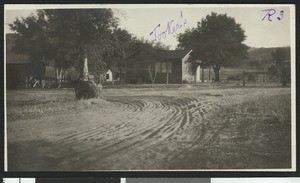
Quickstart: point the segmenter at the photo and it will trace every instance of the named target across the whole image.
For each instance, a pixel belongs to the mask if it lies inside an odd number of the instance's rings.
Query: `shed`
[[[154,76],[155,76],[155,83],[171,83],[175,84],[177,83],[181,83],[185,80],[191,80],[195,78],[192,71],[192,64],[191,60],[195,59],[192,54],[192,50],[160,50],[146,47],[142,47],[127,57],[125,59],[126,83],[151,83]]]

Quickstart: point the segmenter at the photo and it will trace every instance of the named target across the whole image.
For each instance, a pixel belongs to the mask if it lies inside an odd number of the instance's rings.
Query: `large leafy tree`
[[[277,65],[279,66],[283,64],[285,60],[290,60],[290,47],[280,47],[282,48],[277,48],[271,53],[272,57]]]
[[[12,30],[18,34],[14,44],[13,50],[11,51],[18,53],[28,55],[31,61],[31,71],[32,75],[38,78],[42,77],[45,74],[44,65],[48,64],[49,60],[53,59],[54,49],[51,43],[50,39],[48,35],[48,30],[47,21],[43,13],[40,10],[36,15],[32,14],[25,18],[20,18],[22,19],[17,18],[12,24],[9,24],[11,30]]]
[[[36,66],[36,72],[40,71],[38,66],[46,60],[52,59],[55,60],[55,65],[59,72],[63,72],[69,67],[74,66],[82,76],[83,60],[88,57],[93,57],[98,62],[103,62],[103,54],[114,49],[113,44],[113,40],[109,37],[117,26],[117,19],[114,17],[111,9],[49,9],[45,10],[38,10],[36,15],[31,14],[28,18],[16,19],[10,26],[11,29],[16,32],[19,36],[16,41],[14,51],[29,55]]]
[[[57,9],[53,10],[43,10],[48,18],[50,34],[57,49],[57,56],[56,60],[57,65],[62,65],[69,66],[70,61],[83,77],[83,60],[86,58],[91,58],[96,61],[98,65],[104,65],[103,55],[114,49],[113,43],[114,43],[110,36],[117,25],[117,19],[114,17],[111,9]]]
[[[199,22],[198,23],[196,28],[189,29],[182,33],[178,35],[178,49],[192,49],[197,58],[201,61],[203,65],[207,65],[212,66],[215,74],[215,80],[216,82],[220,81],[219,72],[222,66],[228,66],[237,65],[247,57],[247,46],[243,43],[246,38],[245,33],[240,24],[236,23],[235,19],[224,14],[218,14],[213,12],[209,15],[208,15]]]

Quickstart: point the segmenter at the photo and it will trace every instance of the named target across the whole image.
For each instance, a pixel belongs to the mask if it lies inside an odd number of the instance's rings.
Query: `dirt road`
[[[290,131],[282,131],[282,125],[290,127],[290,121],[273,124],[274,131],[264,124],[263,128],[255,123],[249,124],[242,121],[245,117],[243,111],[239,111],[242,105],[248,102],[257,102],[263,98],[275,96],[290,96],[290,89],[274,88],[264,88],[242,89],[226,89],[192,90],[188,89],[159,91],[137,90],[126,90],[108,89],[104,93],[107,102],[98,105],[100,101],[90,101],[88,109],[83,109],[79,111],[73,111],[31,118],[8,121],[8,152],[9,170],[142,170],[193,169],[244,168],[285,168],[290,166],[290,151],[285,149],[290,149]],[[262,135],[260,130],[265,128],[268,137],[249,139],[251,135]],[[254,132],[246,138],[245,130],[248,126]],[[278,140],[277,136],[280,129],[286,138]],[[253,111],[250,115],[260,118],[259,114]],[[268,140],[273,140],[272,146],[268,146]]]

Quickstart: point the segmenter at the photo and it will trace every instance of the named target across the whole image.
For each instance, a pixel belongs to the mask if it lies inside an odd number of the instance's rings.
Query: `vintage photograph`
[[[268,4],[264,5],[246,4],[155,4],[105,5],[101,4],[63,5],[6,5],[4,10],[5,80],[5,131],[6,153],[5,165],[6,171],[134,171],[138,170],[181,171],[295,171],[296,166],[295,117],[295,5]]]

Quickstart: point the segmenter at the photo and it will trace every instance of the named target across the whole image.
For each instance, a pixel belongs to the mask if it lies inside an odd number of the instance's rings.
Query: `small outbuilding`
[[[112,82],[113,80],[113,74],[111,70],[109,69],[106,73],[105,77],[105,81]]]
[[[195,75],[192,70],[192,62],[196,59],[193,55],[192,50],[160,50],[146,47],[142,47],[127,57],[125,59],[125,68],[126,72],[125,77],[126,83],[132,83],[130,84],[141,83],[153,83],[154,79],[156,81],[154,83],[169,83],[174,84],[186,82],[193,82],[195,79]]]

